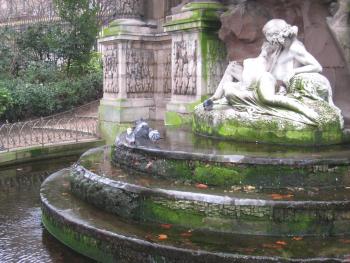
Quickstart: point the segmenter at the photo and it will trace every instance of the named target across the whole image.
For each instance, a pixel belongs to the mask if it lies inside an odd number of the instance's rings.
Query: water
[[[57,263],[64,262],[94,262],[79,255],[63,245],[53,238],[43,227],[41,223],[41,216],[39,192],[41,183],[47,176],[53,172],[61,169],[70,165],[77,160],[77,156],[68,158],[34,163],[0,169],[0,263],[25,262],[25,263],[38,262],[53,262]]]

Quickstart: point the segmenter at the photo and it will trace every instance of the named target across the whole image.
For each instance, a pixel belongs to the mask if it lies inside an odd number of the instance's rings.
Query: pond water
[[[41,182],[49,175],[54,172],[70,165],[78,159],[78,155],[72,157],[26,164],[4,168],[0,168],[0,263],[25,262],[25,263],[38,262],[53,262],[57,263],[64,262],[94,262],[77,254],[54,239],[43,227],[41,223],[41,214],[39,193]]]

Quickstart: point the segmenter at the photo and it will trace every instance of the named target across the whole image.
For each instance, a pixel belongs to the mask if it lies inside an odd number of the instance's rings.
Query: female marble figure
[[[277,116],[313,125],[317,125],[318,113],[313,109],[301,101],[306,97],[313,100],[324,100],[340,114],[340,110],[335,106],[332,100],[332,91],[328,80],[323,76],[319,74],[322,70],[322,66],[318,62],[306,49],[302,43],[297,39],[298,27],[287,24],[284,20],[278,19],[274,19],[267,22],[263,29],[265,40],[258,57],[244,60],[243,67],[236,62],[231,62],[227,68],[218,88],[213,96],[209,99],[205,101],[203,105],[206,110],[210,110],[214,103],[220,103],[220,99],[225,97],[228,103],[238,110],[244,110]]]

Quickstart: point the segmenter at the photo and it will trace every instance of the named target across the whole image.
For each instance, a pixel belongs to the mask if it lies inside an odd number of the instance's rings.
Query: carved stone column
[[[347,64],[348,71],[350,71],[350,19],[349,21],[350,13],[350,0],[338,0],[338,10],[333,16],[328,18],[328,24],[335,38],[338,42],[338,44],[346,60]],[[335,2],[332,3],[335,4]]]
[[[213,93],[218,85],[226,67],[226,49],[223,43],[219,39],[217,33],[221,25],[219,17],[224,10],[224,6],[218,1],[190,1],[185,1],[179,7],[172,10],[176,13],[166,19],[165,30],[172,35],[172,94],[170,103],[167,104],[167,109],[165,121],[166,125],[179,125],[190,121],[192,109],[209,95]]]
[[[142,19],[144,1],[142,0],[115,0],[116,2],[116,17],[119,19]]]

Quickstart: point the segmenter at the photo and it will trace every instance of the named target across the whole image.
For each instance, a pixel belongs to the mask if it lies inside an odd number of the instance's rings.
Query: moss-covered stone
[[[251,164],[221,163],[213,161],[207,161],[165,158],[150,154],[145,155],[135,150],[123,146],[113,147],[112,156],[114,163],[129,167],[135,170],[153,174],[162,177],[188,181],[194,183],[203,183],[214,186],[251,185],[264,188],[305,187],[340,186],[348,181],[349,166],[345,165],[327,166],[320,167],[316,165],[304,166],[282,165],[263,164],[257,165]],[[153,163],[151,167],[148,166],[149,162]]]
[[[115,20],[110,23],[108,27],[104,28],[102,32],[100,32],[100,37],[104,37],[117,36],[127,32],[123,29],[122,28],[117,20]]]
[[[236,113],[233,108],[228,107],[215,109],[208,112],[204,111],[203,106],[196,107],[193,117],[192,127],[195,132],[205,135],[219,138],[230,139],[243,142],[254,142],[291,145],[327,145],[344,143],[350,139],[344,133],[340,126],[339,121],[335,115],[330,114],[325,122],[319,127],[303,124],[272,116],[262,115],[258,118],[251,118],[246,114]]]
[[[164,121],[165,125],[170,126],[174,126],[178,127],[183,125],[190,124],[192,120],[192,118],[190,114],[183,114],[176,112],[172,111],[168,111],[165,113],[165,117]]]
[[[105,141],[107,145],[110,145],[114,143],[117,136],[126,131],[127,128],[131,126],[130,125],[129,123],[117,123],[105,121],[101,121],[100,119],[99,125],[99,129],[101,137],[104,138]]]
[[[101,249],[101,246],[103,246],[99,240],[90,236],[84,234],[80,232],[74,231],[74,228],[69,228],[68,226],[64,226],[50,216],[44,212],[42,215],[42,221],[44,226],[50,233],[52,235],[61,242],[72,249],[81,254],[98,261],[99,262],[107,263],[111,263],[115,262],[114,258],[112,253],[107,251],[107,245],[105,250]]]
[[[196,228],[202,228],[204,221],[204,216],[194,212],[183,211],[179,210],[175,210],[156,204],[150,200],[146,200],[143,205],[143,209],[144,211],[142,217],[144,220],[162,223],[167,223],[179,225],[184,226],[188,225],[189,227]]]

